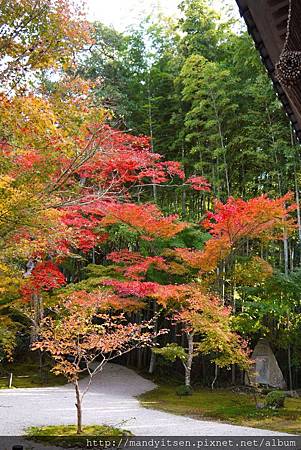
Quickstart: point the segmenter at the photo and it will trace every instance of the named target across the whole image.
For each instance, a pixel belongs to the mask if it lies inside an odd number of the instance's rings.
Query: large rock
[[[251,358],[254,362],[249,376],[250,377],[246,376],[246,384],[250,385],[260,384],[276,388],[286,389],[286,384],[281,370],[269,343],[266,339],[260,339],[258,343],[255,348]]]

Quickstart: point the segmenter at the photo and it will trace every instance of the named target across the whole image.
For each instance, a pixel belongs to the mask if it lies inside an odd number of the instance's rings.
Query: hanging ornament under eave
[[[285,43],[282,51],[280,57],[279,61],[276,66],[276,77],[281,84],[286,87],[293,87],[297,82],[301,80],[301,50],[294,48],[295,46],[293,38],[294,28],[294,20],[297,14],[297,2],[300,0],[289,0],[289,6],[287,27],[287,31]]]

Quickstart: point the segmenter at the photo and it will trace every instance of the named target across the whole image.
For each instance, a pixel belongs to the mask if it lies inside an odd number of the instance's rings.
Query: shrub
[[[265,398],[264,404],[266,408],[276,409],[283,408],[286,396],[285,392],[281,391],[271,391]]]
[[[192,395],[192,388],[190,386],[182,385],[176,389],[176,394],[179,396],[187,396]]]

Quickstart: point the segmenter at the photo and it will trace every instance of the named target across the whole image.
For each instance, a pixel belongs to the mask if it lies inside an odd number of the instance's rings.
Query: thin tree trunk
[[[151,352],[151,355],[149,367],[149,373],[152,374],[154,373],[156,364],[156,356],[154,352]],[[157,333],[158,329],[158,320],[156,317],[154,324],[154,332]],[[157,311],[157,304],[155,300],[154,302],[154,315],[156,315]],[[157,342],[157,338],[155,338],[153,342],[155,346]]]
[[[232,364],[231,369],[231,379],[232,385],[235,385],[236,383],[236,368],[234,364]]]
[[[219,114],[216,105],[214,96],[212,95],[213,104],[217,122],[219,135],[220,143],[223,153],[224,168],[225,172],[225,176],[227,192],[228,197],[230,197],[230,185],[229,180],[228,165],[226,157],[226,148],[225,146],[223,133],[222,126]]]
[[[39,326],[44,316],[44,311],[43,302],[42,298],[38,295],[37,294],[33,294],[31,299],[33,311],[33,318],[32,322],[33,324],[31,330],[31,331],[30,341],[32,345],[37,339]]]
[[[273,124],[269,109],[268,110],[268,106],[266,106],[266,110],[269,122],[270,128],[270,135],[272,140],[272,144],[274,149],[274,154],[275,168],[277,172],[278,188],[280,197],[282,194],[282,189],[281,176],[279,170],[279,163],[277,153],[277,151],[275,147],[276,140],[272,128]]]
[[[298,226],[299,248],[300,254],[301,252],[301,220],[300,201],[300,197],[299,186],[297,178],[296,169],[296,164],[294,167],[295,191],[295,196],[297,208],[297,220]],[[301,262],[301,255],[300,257],[300,264]]]
[[[296,153],[297,149],[295,137],[293,132],[293,128],[291,124],[290,123],[291,143],[292,147],[294,151],[294,174],[295,192],[295,196],[297,207],[297,218],[298,228],[299,246],[301,246],[301,220],[300,201],[300,196],[299,185],[297,176],[296,165]]]
[[[226,265],[224,259],[222,262],[222,303],[224,307],[225,305],[225,287],[226,271]]]
[[[284,233],[283,243],[284,249],[284,272],[287,277],[289,273],[289,258],[288,241],[287,233],[285,230]]]
[[[293,388],[293,383],[292,370],[291,353],[291,344],[289,344],[288,347],[288,363],[289,381],[289,390],[292,390]]]
[[[151,146],[151,151],[154,152],[153,132],[153,121],[152,108],[151,99],[150,80],[150,74],[148,74],[148,105],[149,125],[150,138]],[[155,183],[152,185],[153,191],[153,198],[155,203],[157,203],[157,187]]]
[[[206,379],[207,372],[206,369],[206,363],[205,358],[202,354],[201,358],[202,364],[202,375],[203,383],[205,383]]]
[[[142,366],[142,350],[143,349],[139,348],[135,350],[136,359],[136,363],[138,370],[141,370]],[[141,316],[141,312],[138,312],[136,315],[136,323],[140,324],[142,320]]]
[[[75,386],[76,398],[77,417],[77,434],[81,434],[82,432],[82,408],[79,384],[77,380],[74,385]]]
[[[138,370],[141,370],[143,365],[143,355],[142,350],[143,349],[139,348],[137,350],[137,366]]]
[[[288,345],[288,366],[289,384],[289,390],[292,390],[293,388],[292,368],[292,350],[290,342]],[[287,328],[289,332],[290,330],[290,315],[288,310],[287,312]]]
[[[182,192],[182,215],[183,219],[185,218],[187,214],[186,205],[186,192],[184,189]]]
[[[295,255],[294,248],[292,243],[290,243],[289,249],[290,249],[289,253],[290,259],[290,272],[293,272],[294,270],[294,259]]]
[[[213,380],[211,385],[211,389],[213,390],[218,377],[218,367],[215,363],[215,376]]]
[[[187,333],[186,336],[187,336],[188,346],[188,352],[187,363],[185,366],[185,386],[190,387],[191,385],[191,371],[193,359],[193,334],[189,333]]]
[[[182,204],[182,217],[185,218],[187,214],[186,202],[187,200],[186,190],[184,189],[182,192],[182,196],[181,200]],[[183,141],[182,144],[182,163],[184,171],[185,171],[185,163],[184,165],[185,159],[185,149]]]

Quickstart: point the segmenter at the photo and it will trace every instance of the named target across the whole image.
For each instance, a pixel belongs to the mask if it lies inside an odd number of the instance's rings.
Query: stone
[[[293,391],[284,391],[287,397],[294,398],[300,398],[300,394],[295,390],[291,390]]]
[[[246,385],[265,385],[270,387],[282,389],[286,389],[286,384],[281,370],[274,354],[269,343],[266,339],[260,339],[255,348],[251,358],[254,363],[251,368],[249,376],[246,376]]]

